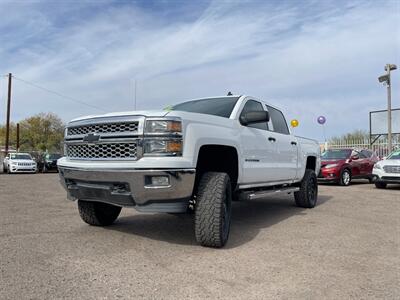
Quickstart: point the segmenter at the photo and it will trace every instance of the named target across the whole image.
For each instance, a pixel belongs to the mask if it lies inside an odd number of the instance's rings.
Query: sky
[[[296,118],[300,124],[295,130],[295,134],[323,140],[323,130],[316,120],[321,115],[326,117],[325,131],[328,138],[359,129],[369,131],[368,111],[386,109],[386,89],[376,78],[383,74],[385,64],[394,63],[400,67],[400,1],[277,1],[182,1],[18,1],[0,0],[0,124],[5,124],[6,112],[7,79],[4,75],[13,72],[12,107],[11,119],[15,122],[40,112],[54,112],[65,121],[84,115],[134,109],[134,87],[136,82],[137,109],[158,109],[193,98],[223,95],[229,92],[254,96],[281,108],[289,120]],[[400,107],[400,70],[392,72],[392,107]],[[56,92],[67,97],[60,97],[36,86]]]

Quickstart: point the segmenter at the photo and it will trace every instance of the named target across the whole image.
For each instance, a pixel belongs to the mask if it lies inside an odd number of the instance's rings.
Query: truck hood
[[[79,121],[83,120],[99,118],[117,117],[132,116],[136,116],[157,117],[162,117],[168,114],[168,111],[160,110],[144,110],[142,111],[132,111],[116,112],[99,115],[90,115],[77,118],[70,121],[71,122]]]
[[[181,111],[176,111],[154,110],[144,110],[142,111],[133,111],[119,112],[109,113],[101,115],[91,115],[78,118],[71,120],[70,123],[71,123],[83,120],[94,119],[98,118],[121,117],[137,116],[152,117],[162,117],[167,116],[179,117],[185,120],[189,120],[192,122],[206,123],[215,125],[231,127],[232,120],[230,119],[206,114],[196,113]]]

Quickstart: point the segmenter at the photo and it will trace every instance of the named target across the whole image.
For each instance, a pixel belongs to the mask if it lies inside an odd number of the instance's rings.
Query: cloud
[[[190,98],[225,94],[229,90],[258,97],[282,107],[290,118],[295,117],[300,120],[299,134],[322,139],[321,130],[314,121],[318,115],[327,115],[327,131],[331,136],[355,129],[368,129],[368,111],[385,107],[385,90],[375,79],[383,72],[383,66],[388,62],[400,64],[400,5],[396,2],[328,2],[324,1],[292,2],[261,2],[257,1],[235,2],[215,1],[174,5],[167,3],[83,2],[59,6],[46,3],[0,3],[0,57],[0,73],[12,72],[19,77],[111,111],[133,109],[133,77],[137,80],[138,109],[158,108]],[[12,119],[17,120],[41,111],[53,111],[66,120],[84,114],[97,113],[93,110],[15,81]],[[393,89],[394,106],[400,106],[398,89]],[[400,86],[400,76],[395,71],[393,75],[393,86]],[[5,98],[5,80],[0,81],[0,97]],[[5,114],[0,107],[0,123]]]

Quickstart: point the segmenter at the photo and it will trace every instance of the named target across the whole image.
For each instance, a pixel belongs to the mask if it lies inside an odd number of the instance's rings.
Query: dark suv
[[[57,160],[62,157],[62,155],[57,153],[46,153],[38,157],[37,163],[38,167],[38,171],[44,173],[50,171],[58,171],[57,164]]]

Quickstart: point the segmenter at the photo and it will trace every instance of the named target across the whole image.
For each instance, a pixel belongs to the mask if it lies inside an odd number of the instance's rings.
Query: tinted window
[[[265,111],[263,108],[262,104],[260,102],[252,100],[248,100],[243,108],[242,113],[241,111],[241,116],[246,113],[252,111]],[[263,123],[256,123],[247,125],[247,127],[257,128],[259,129],[268,130],[268,127],[266,122],[261,122]]]
[[[363,150],[362,149],[361,154],[367,158],[368,158],[372,156],[373,152],[368,150]]]
[[[46,157],[46,159],[53,160],[61,158],[61,155],[59,154],[47,154]]]
[[[206,114],[229,118],[232,112],[232,111],[236,104],[238,97],[227,97],[225,98],[213,98],[190,101],[175,105],[170,109],[177,111],[182,111]]]
[[[288,125],[287,127],[286,121],[281,111],[269,106],[267,106],[270,116],[273,126],[275,132],[285,134],[289,134]]]
[[[330,149],[332,150],[328,150],[323,153],[322,152],[321,158],[325,160],[329,160],[344,159],[350,158],[350,156],[352,152],[352,150],[348,149]]]
[[[363,159],[364,158],[368,158],[369,156],[366,152],[362,151],[361,151],[359,152],[358,153],[359,157]]]

